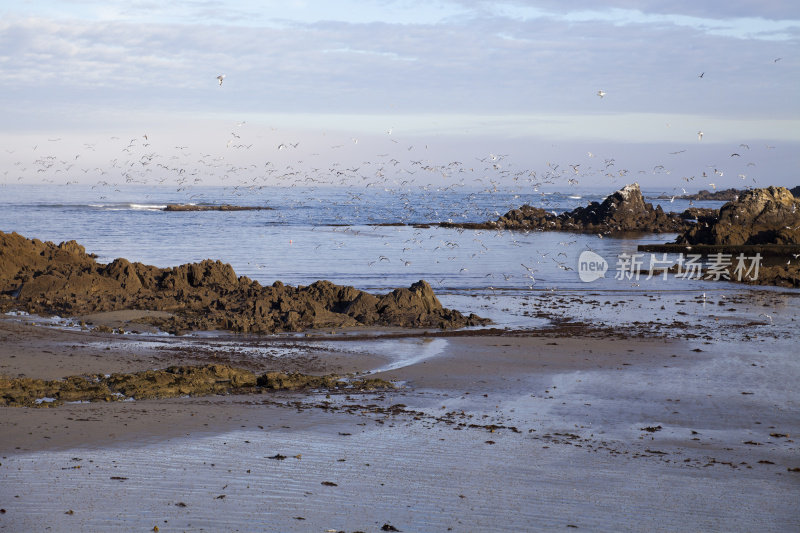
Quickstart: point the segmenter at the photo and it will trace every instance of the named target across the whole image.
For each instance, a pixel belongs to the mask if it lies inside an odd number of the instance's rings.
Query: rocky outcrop
[[[638,232],[661,233],[682,232],[692,226],[694,217],[691,213],[682,213],[664,212],[660,205],[655,207],[651,203],[645,202],[638,184],[634,183],[610,195],[602,202],[593,202],[586,206],[559,214],[528,205],[510,211],[497,220],[483,224],[440,224],[446,227],[464,227],[470,229],[486,229],[491,228],[520,230],[565,231],[588,233],[615,233]]]
[[[271,207],[247,206],[241,206],[226,204],[221,205],[191,204],[169,204],[162,210],[169,212],[205,211],[238,211],[261,210],[271,210]]]
[[[729,188],[729,189],[709,191],[707,190],[701,190],[697,193],[693,194],[687,194],[678,196],[662,195],[657,197],[657,199],[679,199],[697,201],[734,201],[746,191],[744,190]]]
[[[787,189],[780,186],[744,191],[738,199],[727,203],[720,209],[717,217],[698,217],[698,224],[678,237],[675,243],[694,246],[693,251],[700,253],[703,245],[724,246],[728,250],[752,256],[764,245],[772,245],[770,255],[761,266],[757,277],[744,279],[747,283],[793,287],[800,287],[800,261],[796,259],[797,247],[800,243],[800,201]],[[737,279],[731,268],[729,274],[730,279]],[[753,252],[746,252],[751,245]],[[785,252],[776,251],[784,248]]]
[[[731,245],[768,244],[800,244],[800,200],[796,199],[788,189],[781,187],[770,187],[746,191],[735,201],[726,203],[720,210],[718,218],[710,223],[698,224],[680,236],[676,242],[680,244],[708,244]]]
[[[574,210],[566,217],[564,227],[568,228],[573,225],[580,230],[592,232],[603,230],[613,232],[629,232],[642,231],[658,233],[667,232],[673,232],[685,227],[685,220],[675,213],[665,213],[660,205],[654,208],[652,204],[645,202],[638,184],[634,183],[610,195],[602,203],[592,202],[588,207],[579,207]]]
[[[54,407],[66,402],[87,401],[103,402],[196,396],[261,393],[269,390],[328,389],[340,389],[350,391],[385,389],[393,388],[392,383],[376,378],[353,379],[347,380],[334,375],[319,376],[296,373],[269,372],[259,376],[248,370],[217,364],[202,366],[172,366],[162,370],[150,370],[133,373],[117,373],[109,375],[81,376],[72,376],[57,380],[47,380],[28,378],[11,378],[0,376],[0,406],[17,407]]]
[[[372,326],[421,327],[449,328],[483,324],[489,322],[474,315],[466,316],[443,307],[427,282],[419,281],[407,289],[397,289],[385,295],[377,296],[353,288],[320,281],[306,287],[291,287],[278,282],[266,287],[244,276],[238,278],[231,265],[210,260],[163,269],[119,258],[108,265],[100,264],[74,241],[58,244],[27,239],[15,233],[0,233],[0,311],[15,309],[45,315],[75,316],[107,311],[131,310],[166,311],[171,315],[149,316],[148,323],[170,332],[220,329],[241,332],[266,333],[324,328]]]

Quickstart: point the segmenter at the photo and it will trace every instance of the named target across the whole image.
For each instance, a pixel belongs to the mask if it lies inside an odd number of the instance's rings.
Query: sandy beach
[[[397,390],[357,393],[311,391],[72,404],[48,408],[1,408],[0,530],[96,531],[113,527],[135,530],[185,531],[252,530],[311,531],[437,531],[585,529],[595,531],[793,530],[800,526],[796,505],[798,486],[796,359],[783,334],[766,335],[748,346],[734,337],[712,341],[684,336],[621,335],[618,328],[553,327],[540,330],[432,333],[390,330],[256,337],[210,333],[188,337],[105,334],[42,324],[22,316],[1,319],[0,369],[5,375],[54,378],[79,373],[129,372],[181,364],[222,363],[262,371],[279,369],[318,373],[367,372],[396,382]]]
[[[800,2],[451,1],[127,2],[79,1],[3,2],[1,41],[0,154],[0,533],[211,532],[367,533],[386,532],[800,532],[800,182]]]

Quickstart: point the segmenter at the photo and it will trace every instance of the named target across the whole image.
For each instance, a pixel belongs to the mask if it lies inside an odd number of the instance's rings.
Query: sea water
[[[532,231],[480,230],[413,226],[441,222],[485,222],[527,203],[558,213],[604,199],[604,195],[589,191],[558,192],[411,188],[402,191],[332,187],[267,187],[249,191],[234,187],[194,187],[188,192],[169,187],[133,186],[100,189],[76,185],[5,185],[0,188],[0,230],[56,243],[74,239],[105,264],[119,257],[164,268],[211,258],[231,264],[237,273],[267,285],[279,280],[289,285],[307,285],[322,279],[378,293],[426,279],[445,305],[487,316],[507,325],[536,324],[534,320],[522,317],[519,307],[528,296],[545,292],[593,294],[672,293],[694,296],[713,291],[761,291],[741,284],[649,275],[645,266],[640,276],[620,276],[616,269],[621,254],[636,254],[638,245],[673,241],[676,234],[644,234],[619,238],[606,235]],[[590,282],[581,281],[577,271],[579,255],[588,249],[609,263],[605,276]],[[169,203],[225,204],[264,207],[268,210],[163,212]],[[677,213],[689,207],[720,207],[722,202],[649,200]],[[644,191],[646,199],[658,193]]]

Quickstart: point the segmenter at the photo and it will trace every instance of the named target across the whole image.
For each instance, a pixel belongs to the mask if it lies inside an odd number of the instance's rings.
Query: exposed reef
[[[119,258],[108,264],[100,264],[75,241],[53,243],[0,232],[0,311],[20,310],[41,315],[79,316],[99,312],[130,310],[163,311],[143,319],[149,324],[173,333],[195,330],[227,330],[237,332],[270,333],[325,328],[380,326],[424,328],[455,328],[489,323],[486,319],[444,308],[427,282],[421,280],[407,288],[400,288],[383,295],[375,295],[347,286],[339,286],[327,281],[318,281],[308,286],[291,287],[278,281],[267,287],[244,276],[238,277],[229,264],[211,260],[168,268],[160,268]]]
[[[679,236],[676,242],[680,244],[708,244],[731,245],[770,244],[800,244],[800,200],[796,199],[789,190],[783,187],[770,187],[746,191],[734,201],[729,202],[722,206],[717,219],[707,224],[699,224]]]
[[[657,233],[676,233],[685,231],[695,225],[696,213],[687,211],[683,213],[665,212],[660,205],[655,207],[644,200],[638,182],[627,186],[610,195],[602,202],[592,202],[587,206],[559,214],[540,208],[526,205],[510,211],[496,220],[483,223],[473,224],[441,223],[442,227],[460,227],[470,229],[497,229],[549,231],[561,231],[608,234],[638,232]]]
[[[242,211],[265,210],[271,210],[274,208],[262,206],[241,206],[225,204],[221,205],[189,204],[168,204],[162,211],[175,212],[211,211]]]
[[[734,201],[745,192],[745,190],[732,188],[727,189],[710,191],[706,190],[701,190],[697,193],[680,195],[676,196],[672,195],[662,195],[657,197],[657,199],[677,199],[697,201]]]
[[[760,260],[758,274],[742,277],[733,274],[737,261],[732,261],[725,279],[745,281],[752,284],[800,287],[800,201],[785,187],[770,187],[745,191],[735,200],[727,203],[720,208],[718,216],[704,218],[698,213],[698,224],[678,236],[675,243],[661,247],[650,247],[654,251],[702,254],[719,258],[731,258],[740,255],[752,258],[758,256]]]
[[[333,375],[318,376],[298,373],[269,372],[259,376],[248,370],[217,364],[200,366],[172,366],[162,370],[150,370],[132,373],[117,373],[108,375],[72,376],[57,380],[47,380],[28,378],[9,378],[0,376],[0,406],[19,407],[52,407],[68,402],[103,401],[108,402],[117,401],[231,394],[245,394],[262,393],[269,390],[327,389],[356,390],[369,390],[393,388],[391,383],[381,379],[371,378],[349,380]]]

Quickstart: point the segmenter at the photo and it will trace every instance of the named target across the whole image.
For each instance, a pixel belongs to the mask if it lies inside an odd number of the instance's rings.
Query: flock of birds
[[[74,146],[60,138],[51,138],[19,152],[20,157],[8,168],[4,169],[0,186],[16,182],[51,184],[55,186],[88,185],[103,201],[126,185],[172,187],[179,202],[193,203],[215,201],[202,186],[223,184],[226,195],[244,198],[241,203],[251,205],[247,198],[261,199],[275,187],[302,187],[310,202],[318,188],[334,186],[344,192],[342,204],[358,206],[373,188],[390,195],[403,214],[403,222],[461,222],[477,215],[460,207],[455,210],[418,205],[419,194],[462,192],[473,195],[504,193],[507,203],[480,214],[487,220],[499,218],[502,209],[520,207],[522,197],[529,201],[532,194],[539,194],[537,205],[551,209],[549,197],[542,189],[548,186],[566,186],[571,192],[586,184],[593,187],[607,183],[609,193],[625,184],[640,180],[646,188],[650,176],[656,184],[661,176],[673,172],[662,163],[648,169],[633,170],[621,167],[615,159],[588,152],[582,160],[566,164],[547,162],[540,169],[518,168],[510,154],[490,153],[459,160],[435,161],[427,145],[402,140],[391,126],[361,145],[358,138],[349,136],[331,141],[325,149],[318,142],[309,150],[296,139],[282,138],[281,132],[273,129],[266,134],[242,121],[233,124],[216,149],[197,150],[186,144],[175,144],[161,135],[143,134],[128,138],[113,136]],[[716,188],[716,183],[708,181],[712,175],[717,182],[724,174],[723,165],[711,165],[681,179],[688,183],[697,180],[696,186]],[[555,262],[563,271],[571,268],[560,256],[548,257],[549,251],[538,259]],[[729,157],[736,158],[751,150],[749,145],[741,143]],[[667,160],[693,149],[688,147],[664,155]],[[382,255],[368,261],[370,266],[391,260]],[[523,265],[525,276],[534,281],[534,268]],[[478,238],[478,253],[485,253],[489,248]],[[221,74],[215,77],[221,89],[227,75]],[[328,209],[334,218],[339,206],[330,204]],[[442,241],[441,250],[453,249],[452,243]],[[608,94],[598,89],[597,96],[602,99]],[[6,149],[7,155],[14,157],[16,150]],[[704,134],[700,129],[696,138],[701,142]],[[400,263],[408,266],[411,262],[400,257]],[[674,188],[671,202],[679,195]],[[743,172],[737,175],[743,180],[748,176]],[[372,148],[378,153],[365,155]]]
[[[26,156],[34,159],[19,159],[3,171],[2,183],[41,181],[45,183],[70,185],[94,181],[93,187],[100,188],[131,184],[175,186],[177,192],[189,192],[193,186],[220,181],[238,194],[270,186],[352,186],[358,189],[373,187],[401,191],[415,186],[438,190],[469,187],[495,193],[502,189],[526,192],[537,191],[543,186],[567,184],[570,188],[587,183],[593,187],[607,183],[612,187],[620,182],[642,181],[645,187],[648,175],[671,174],[671,170],[661,163],[650,169],[631,170],[619,167],[614,157],[597,158],[593,152],[587,152],[588,160],[563,165],[552,162],[537,170],[516,167],[508,154],[488,154],[461,161],[434,162],[429,156],[428,147],[402,141],[393,134],[394,128],[385,129],[385,142],[376,144],[380,153],[370,156],[354,154],[345,146],[356,147],[359,140],[353,136],[330,145],[330,150],[349,151],[344,157],[320,153],[320,146],[305,151],[297,140],[280,139],[271,146],[263,141],[264,135],[248,136],[246,121],[235,123],[219,150],[192,151],[188,145],[174,145],[153,141],[145,134],[124,141],[115,137],[74,147],[70,155],[36,144]],[[716,188],[716,184],[707,180],[711,176],[723,177],[725,164],[714,164],[682,178],[687,183],[697,180],[696,186]],[[740,144],[729,156],[733,158],[750,149],[748,144]],[[749,160],[737,175],[742,181],[747,178],[746,169],[756,164]],[[95,156],[99,153],[118,154],[105,161]],[[689,151],[689,147],[667,154],[674,157]],[[216,78],[221,89],[227,74],[220,74]],[[49,138],[47,145],[63,142],[61,138]],[[596,95],[602,99],[608,94],[601,88]],[[701,142],[705,132],[698,130],[696,139]],[[348,158],[356,163],[344,163]],[[9,155],[16,150],[6,149]]]
[[[641,181],[647,186],[647,176],[673,173],[663,164],[635,171],[620,167],[613,157],[599,157],[591,151],[583,161],[566,164],[547,162],[541,169],[518,168],[509,154],[490,153],[463,160],[436,162],[430,158],[428,146],[405,143],[393,134],[393,128],[386,129],[384,142],[375,144],[380,152],[368,157],[343,149],[347,146],[358,147],[359,138],[352,137],[330,145],[331,154],[322,154],[319,146],[305,151],[299,141],[277,140],[270,146],[264,135],[251,136],[246,133],[247,123],[243,121],[235,124],[217,150],[193,150],[187,145],[173,145],[153,140],[146,134],[125,140],[116,136],[75,147],[66,156],[64,149],[52,150],[63,138],[47,138],[47,144],[35,143],[26,154],[4,170],[0,184],[17,182],[74,185],[94,182],[92,188],[116,187],[126,184],[174,186],[179,194],[189,192],[193,186],[221,182],[238,195],[272,186],[354,186],[353,198],[358,199],[361,189],[376,188],[399,191],[417,187],[440,191],[468,187],[490,192],[508,190],[526,193],[537,192],[544,186],[566,184],[570,188],[586,184],[592,187],[607,183],[610,188],[622,182]],[[717,187],[706,178],[724,175],[723,164],[714,164],[691,175],[681,176],[686,183],[697,180],[698,187]],[[730,158],[738,158],[751,147],[743,142],[730,154]],[[743,180],[749,177],[744,172],[756,163],[747,161],[737,177]],[[666,155],[677,156],[690,150],[685,148]],[[18,150],[5,148],[7,155],[13,156]],[[337,161],[335,150],[347,153]],[[113,155],[104,161],[98,153]],[[698,141],[703,140],[703,130],[697,132]],[[221,87],[225,75],[221,74],[217,78]]]

